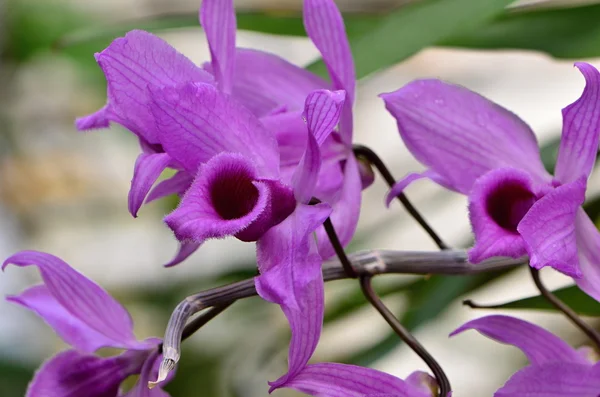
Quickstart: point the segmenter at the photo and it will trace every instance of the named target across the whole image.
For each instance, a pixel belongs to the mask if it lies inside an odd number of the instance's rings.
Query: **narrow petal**
[[[542,366],[529,366],[519,371],[512,376],[503,387],[494,394],[494,397],[597,397],[600,390],[600,363],[594,366],[581,364],[575,364],[563,362],[545,364]]]
[[[146,204],[157,199],[174,194],[183,195],[191,185],[194,179],[194,175],[186,171],[179,171],[171,177],[160,182],[151,190],[146,199]]]
[[[173,378],[175,371],[172,371],[169,377],[157,387],[149,388],[148,386],[148,382],[157,378],[158,368],[162,359],[162,355],[155,351],[146,360],[142,366],[139,379],[131,390],[122,397],[167,397],[170,395],[161,389]]]
[[[477,180],[469,197],[469,215],[475,238],[475,245],[468,253],[470,262],[477,263],[494,256],[505,256],[516,258],[526,255],[527,251],[522,237],[517,230],[519,223],[536,200],[536,193],[529,175],[520,170],[509,168],[499,168],[488,173]]]
[[[574,349],[564,341],[548,331],[536,325],[513,317],[497,315],[491,315],[468,322],[450,334],[452,336],[467,330],[472,329],[476,330],[482,334],[501,343],[510,344],[520,349],[527,357],[531,364],[536,365],[540,365],[555,362],[563,362],[572,364],[584,364],[588,362]]]
[[[219,238],[234,234],[244,241],[252,241],[257,239],[269,228],[280,222],[292,212],[295,204],[291,189],[276,182],[259,179],[251,161],[239,154],[223,153],[213,157],[210,161],[200,167],[197,177],[182,199],[177,209],[164,219],[180,241],[191,240],[196,243],[201,243],[209,238]]]
[[[100,53],[96,54],[96,59],[107,79],[107,92],[108,100],[107,105],[94,114],[77,120],[76,125],[80,129],[98,128],[108,126],[109,121],[119,123],[150,143],[158,143],[157,133],[149,106],[150,99],[147,87],[151,85],[161,87],[179,84],[189,81],[210,83],[214,80],[211,75],[200,68],[160,38],[144,31],[135,30],[130,32],[123,38],[119,38],[113,41],[110,46]]]
[[[129,376],[139,372],[144,357],[137,352],[136,356],[126,353],[117,357],[105,358],[80,353],[74,350],[70,350],[61,353],[46,361],[36,373],[27,390],[26,397],[113,397],[117,396],[120,384]]]
[[[574,181],[558,187],[537,201],[522,219],[517,228],[523,239],[530,258],[530,265],[537,269],[549,266],[571,277],[580,278],[582,274],[579,268],[578,250],[576,238],[575,221],[578,210],[585,200],[586,177],[581,177]]]
[[[204,30],[206,35],[211,55],[212,70],[221,90],[226,93],[231,92],[235,61],[236,19],[233,0],[205,0],[201,2],[200,15],[200,23]]]
[[[195,252],[202,245],[199,243],[188,241],[184,241],[180,242],[180,246],[178,251],[174,258],[164,265],[164,267],[171,267],[177,265],[185,260]]]
[[[308,35],[320,52],[326,65],[335,90],[345,90],[347,94],[347,99],[342,112],[340,130],[342,141],[348,145],[352,144],[352,106],[354,102],[356,81],[353,59],[341,14],[333,0],[305,0],[303,16],[305,28]]]
[[[77,323],[82,323],[113,342],[106,346],[137,349],[146,347],[145,343],[137,342],[133,334],[133,324],[128,312],[102,288],[72,268],[62,260],[50,254],[33,251],[22,251],[8,258],[3,265],[3,270],[9,263],[22,267],[33,265],[39,268],[45,286],[49,294],[74,318]]]
[[[306,366],[299,374],[285,386],[313,396],[324,397],[362,397],[372,395],[388,395],[398,397],[431,397],[431,395],[415,387],[400,379],[388,374],[372,369],[351,365],[332,363],[320,363]]]
[[[136,217],[139,210],[152,186],[161,174],[167,167],[171,159],[169,155],[165,153],[155,154],[151,154],[141,153],[138,157],[135,164],[133,178],[131,182],[131,186],[128,197],[128,208],[132,216]]]
[[[476,180],[490,170],[501,167],[511,167],[523,170],[529,173],[539,182],[551,180],[542,164],[536,139],[530,127],[515,115],[507,110],[479,95],[462,87],[453,85],[437,80],[417,80],[392,93],[382,94],[387,109],[397,121],[400,134],[409,151],[422,163],[438,174],[446,181],[446,185],[463,194],[468,194]]]
[[[585,292],[600,302],[600,233],[597,228],[582,208],[580,208],[576,216],[576,231],[577,245],[579,257],[579,266],[582,274],[581,278],[575,280],[579,287]]]
[[[427,170],[420,173],[410,173],[400,180],[394,184],[388,193],[386,197],[386,206],[389,207],[392,201],[399,195],[403,192],[406,187],[415,181],[425,178],[427,178],[438,183],[439,184],[443,184],[443,180],[436,174],[431,170]]]
[[[306,150],[299,164],[293,177],[294,193],[298,202],[304,203],[308,203],[313,195],[317,182],[322,162],[320,150],[320,146],[324,143],[338,123],[345,96],[345,91],[337,91],[333,92],[325,90],[320,90],[312,93],[306,98],[305,109],[305,116],[308,127],[307,141]]]
[[[151,108],[159,128],[161,142],[166,152],[185,167],[189,172],[196,173],[200,164],[206,162],[215,155],[225,151],[242,154],[252,160],[260,176],[271,178],[277,178],[279,171],[279,155],[275,138],[250,111],[228,96],[220,92],[209,84],[186,84],[182,86],[151,90],[153,101]]]
[[[576,63],[575,66],[579,68],[586,81],[586,86],[580,98],[562,111],[563,119],[563,129],[555,171],[556,179],[563,183],[574,181],[582,175],[588,178],[595,163],[598,150],[600,130],[600,104],[600,73],[592,65],[585,63]]]

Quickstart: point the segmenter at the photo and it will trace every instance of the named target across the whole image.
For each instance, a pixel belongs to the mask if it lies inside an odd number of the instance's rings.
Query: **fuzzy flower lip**
[[[515,258],[528,254],[534,268],[550,266],[576,279],[600,279],[600,262],[590,260],[592,255],[587,250],[600,249],[582,241],[577,230],[578,218],[583,216],[579,210],[584,201],[587,179],[592,169],[598,148],[600,129],[600,75],[594,67],[585,63],[575,63],[585,80],[585,87],[579,99],[563,110],[563,129],[554,178],[544,170],[535,136],[529,127],[514,114],[481,96],[464,88],[435,80],[417,80],[392,93],[381,95],[388,110],[396,119],[401,137],[412,154],[428,168],[425,175],[412,174],[397,183],[388,195],[388,200],[398,194],[412,181],[425,176],[446,187],[469,196],[469,214],[475,236],[475,246],[469,252],[469,260],[476,263],[493,256],[509,256]],[[587,292],[596,298],[600,298],[600,287],[589,282],[581,282]],[[597,240],[594,236],[587,240]]]

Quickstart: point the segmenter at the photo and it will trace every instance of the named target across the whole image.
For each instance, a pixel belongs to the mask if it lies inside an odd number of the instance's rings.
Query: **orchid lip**
[[[239,172],[227,174],[216,180],[214,182],[210,190],[210,198],[217,213],[222,219],[227,220],[239,219],[250,213],[258,201],[259,196],[259,192],[257,188],[253,183],[254,177],[246,170],[240,169]]]
[[[490,192],[486,200],[486,210],[492,220],[501,227],[506,230],[516,234],[518,224],[536,201],[538,197],[519,181],[507,181]]]

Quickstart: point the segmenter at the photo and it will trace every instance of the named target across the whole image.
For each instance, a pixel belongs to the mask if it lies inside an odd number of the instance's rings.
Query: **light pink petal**
[[[527,254],[526,248],[522,237],[517,230],[518,224],[537,199],[533,184],[529,176],[522,171],[510,168],[499,168],[488,173],[477,180],[469,197],[469,215],[475,238],[475,245],[468,253],[470,262],[477,263],[494,256],[503,256],[518,258]]]
[[[77,323],[82,323],[113,342],[110,346],[115,347],[139,349],[147,346],[142,342],[137,342],[133,333],[133,324],[128,312],[102,288],[72,268],[62,260],[50,254],[33,251],[22,251],[6,259],[3,265],[3,270],[9,263],[22,267],[33,265],[38,267],[48,293],[74,318]]]
[[[558,187],[537,201],[522,219],[517,228],[523,239],[530,258],[530,265],[537,269],[549,266],[571,277],[580,278],[582,274],[579,268],[578,252],[575,228],[575,222],[577,211],[585,200],[586,178],[582,176],[577,180]]]
[[[155,154],[151,154],[141,153],[136,160],[133,178],[131,182],[131,187],[129,191],[128,202],[129,212],[136,218],[139,210],[152,186],[161,174],[167,167],[171,159],[169,155],[165,153]]]
[[[513,317],[498,315],[492,315],[470,321],[466,323],[449,335],[452,336],[467,330],[472,329],[476,330],[483,335],[502,343],[513,345],[521,350],[533,365],[540,365],[555,362],[563,362],[571,364],[584,364],[588,362],[573,348],[560,338],[540,327],[531,323]]]
[[[279,172],[279,155],[275,138],[252,113],[230,97],[220,92],[209,84],[186,84],[181,86],[152,90],[153,103],[151,107],[160,131],[160,140],[166,152],[185,167],[190,173],[196,173],[199,166],[217,154],[225,151],[242,154],[252,161],[261,177],[276,178]]]
[[[171,267],[176,265],[184,261],[196,251],[202,244],[197,242],[189,241],[180,242],[180,246],[175,256],[169,262],[164,265],[164,267]]]
[[[571,182],[582,176],[588,177],[595,163],[599,143],[600,127],[600,73],[592,65],[585,63],[576,63],[586,81],[586,86],[580,98],[562,111],[563,119],[563,129],[555,171],[556,179],[563,183]]]
[[[183,195],[191,185],[194,179],[194,175],[186,171],[178,171],[175,175],[158,183],[150,192],[147,197],[145,202],[148,203],[157,199],[174,194]]]
[[[212,70],[221,90],[226,93],[231,93],[233,75],[235,66],[236,17],[233,0],[203,0],[201,4],[200,13],[200,23],[204,30],[206,35],[211,55]]]
[[[160,38],[144,31],[135,30],[130,32],[123,38],[119,38],[113,41],[110,46],[100,53],[96,54],[96,59],[107,79],[107,105],[94,114],[78,119],[76,124],[79,129],[99,128],[108,126],[109,121],[119,123],[150,143],[158,143],[157,133],[152,115],[149,108],[150,99],[147,87],[151,85],[158,87],[172,86],[190,81],[210,83],[214,80],[211,75],[200,68]]]
[[[333,0],[305,0],[303,16],[305,28],[308,35],[320,52],[326,65],[335,90],[345,90],[347,94],[347,99],[342,112],[340,127],[341,139],[347,146],[352,144],[352,106],[354,102],[356,81],[353,59],[341,14]]]
[[[325,90],[320,90],[312,93],[306,98],[305,109],[305,115],[308,128],[306,150],[300,162],[292,179],[293,183],[295,196],[298,202],[304,203],[308,203],[313,195],[317,182],[322,162],[320,150],[320,146],[324,143],[338,123],[345,96],[345,91],[337,91],[333,92]]]
[[[356,397],[385,395],[399,397],[431,397],[431,393],[427,393],[415,387],[400,379],[386,373],[372,369],[351,365],[332,363],[320,363],[307,366],[285,386],[313,396],[324,397]]]
[[[576,231],[577,245],[579,257],[579,267],[582,274],[581,278],[575,280],[579,287],[585,292],[600,302],[600,234],[597,228],[583,209],[580,208],[576,216]]]
[[[293,211],[295,204],[292,189],[277,182],[258,178],[254,164],[244,156],[225,152],[217,155],[200,167],[197,177],[185,194],[177,209],[166,217],[165,221],[180,241],[190,240],[197,243],[201,243],[210,238],[221,238],[232,234],[244,241],[255,241],[269,228],[279,223]]]
[[[417,159],[442,177],[452,189],[465,194],[469,194],[475,181],[490,170],[501,167],[512,167],[526,171],[538,182],[545,182],[551,180],[542,164],[536,139],[529,126],[514,114],[481,96],[460,86],[453,85],[437,80],[417,80],[392,93],[379,95],[384,99],[387,109],[397,121],[400,134],[406,146]]]

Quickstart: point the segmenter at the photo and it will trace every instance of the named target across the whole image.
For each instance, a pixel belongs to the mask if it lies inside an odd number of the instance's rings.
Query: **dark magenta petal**
[[[205,0],[201,2],[200,15],[200,23],[204,30],[208,43],[211,55],[212,70],[219,87],[224,92],[231,93],[232,84],[235,62],[236,19],[233,0]]]
[[[137,214],[152,186],[161,174],[167,167],[171,160],[169,155],[165,153],[151,154],[141,153],[137,158],[134,169],[134,173],[128,197],[128,208],[133,217],[137,217]]]

